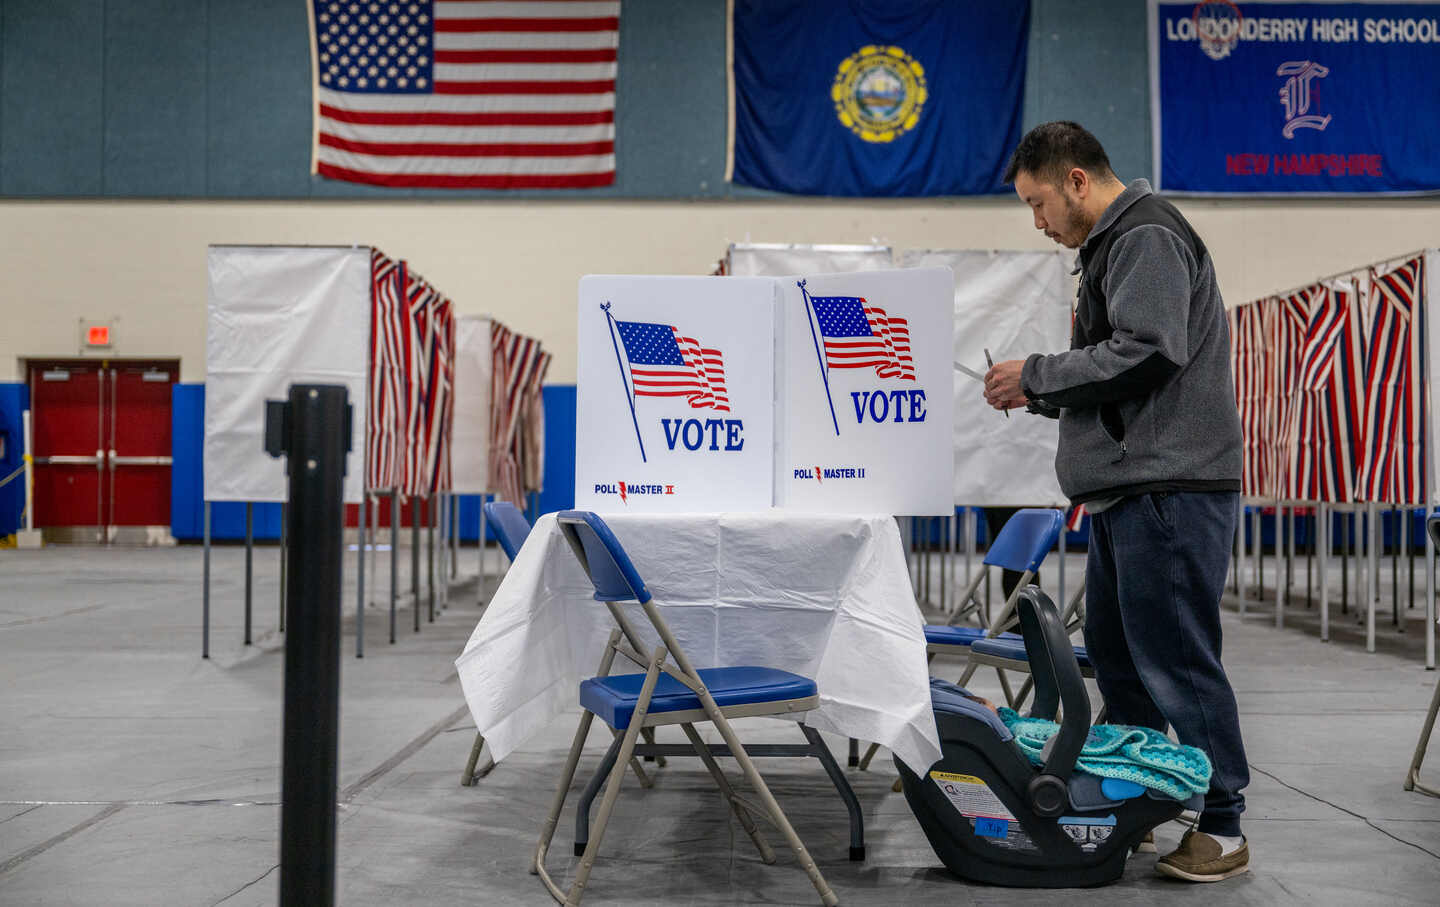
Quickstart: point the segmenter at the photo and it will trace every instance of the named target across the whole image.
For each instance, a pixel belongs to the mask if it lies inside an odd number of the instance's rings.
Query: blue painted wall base
[[[191,541],[203,539],[203,480],[204,384],[174,384],[172,403],[172,534],[181,541]],[[543,490],[539,500],[539,513],[547,513],[574,507],[575,423],[576,394],[574,385],[551,385],[543,388],[546,446]],[[219,502],[212,504],[212,539],[221,541],[244,540],[244,503]],[[281,507],[277,503],[254,504],[254,533],[256,540],[276,540],[280,533]],[[478,536],[480,495],[460,495],[459,512],[461,541],[473,542]],[[4,397],[0,395],[0,415],[5,411]]]

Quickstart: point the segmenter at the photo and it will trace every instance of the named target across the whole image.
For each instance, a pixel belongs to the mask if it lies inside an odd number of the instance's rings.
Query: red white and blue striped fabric
[[[402,471],[401,458],[406,428],[406,349],[409,342],[407,328],[408,320],[405,302],[406,268],[404,261],[392,260],[377,250],[372,250],[372,307],[367,422],[367,469],[365,485],[367,490],[386,490],[400,487]]]
[[[1354,282],[1334,282],[1306,290],[1312,297],[1312,309],[1301,360],[1300,375],[1302,389],[1296,450],[1285,495],[1288,499],[1332,503],[1348,503],[1354,500],[1355,468],[1361,418],[1359,389],[1363,372],[1363,312]]]
[[[430,316],[435,341],[433,345],[427,392],[429,426],[426,433],[428,440],[426,449],[422,479],[431,494],[450,491],[451,485],[450,441],[453,412],[454,353],[455,343],[454,305],[448,298],[437,294]]]
[[[508,189],[578,188],[611,185],[615,180],[614,119],[620,2],[614,0],[313,0],[309,4],[314,84],[314,151],[312,171],[330,179],[397,187]]]
[[[1291,495],[1289,484],[1293,474],[1298,442],[1299,415],[1302,393],[1300,371],[1313,301],[1307,288],[1275,299],[1276,310],[1270,347],[1273,372],[1271,383],[1274,401],[1268,441],[1269,461],[1267,497],[1288,500]]]
[[[1422,314],[1423,258],[1418,256],[1388,271],[1370,271],[1370,317],[1363,405],[1363,453],[1357,474],[1356,497],[1366,501],[1424,506],[1424,454],[1425,394],[1422,365],[1423,343]]]
[[[1235,382],[1236,402],[1241,421],[1243,446],[1242,495],[1258,498],[1266,493],[1267,485],[1266,467],[1267,407],[1268,397],[1266,383],[1272,376],[1267,364],[1262,306],[1258,303],[1239,306],[1228,313],[1232,346],[1232,363]]]
[[[525,477],[522,462],[524,442],[522,435],[523,419],[527,395],[536,394],[551,357],[542,351],[538,340],[515,333],[499,322],[492,322],[492,351],[493,357],[490,454],[490,486],[499,499],[508,500],[523,509],[525,505]]]
[[[450,390],[453,386],[453,360],[454,330],[453,305],[415,272],[407,272],[407,328],[409,339],[406,352],[407,398],[406,441],[400,487],[406,496],[425,496],[448,489],[448,449]]]

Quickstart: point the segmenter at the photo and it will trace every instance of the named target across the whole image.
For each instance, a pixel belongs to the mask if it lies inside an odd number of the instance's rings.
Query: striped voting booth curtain
[[[1362,311],[1353,283],[1311,287],[1305,291],[1313,301],[1301,357],[1300,372],[1301,389],[1296,450],[1287,466],[1288,478],[1284,487],[1286,499],[1342,503],[1354,500],[1355,459],[1358,446],[1360,404],[1358,390],[1362,373]]]
[[[1311,295],[1306,289],[1277,297],[1274,301],[1276,309],[1273,326],[1272,361],[1275,404],[1267,450],[1269,454],[1269,496],[1278,498],[1288,495],[1287,482],[1297,445],[1301,391],[1300,370],[1312,303]]]
[[[1243,494],[1280,500],[1337,503],[1367,502],[1415,506],[1425,505],[1428,409],[1425,346],[1424,258],[1420,254],[1392,266],[1367,268],[1285,294],[1241,306],[1228,313],[1237,401],[1244,438]]]
[[[451,428],[453,421],[455,326],[453,302],[447,297],[438,294],[431,313],[435,340],[429,369],[427,442],[425,453],[423,478],[430,494],[447,492],[451,489],[450,450]]]
[[[1423,258],[1418,256],[1382,273],[1371,268],[1368,281],[1370,319],[1366,350],[1366,371],[1363,392],[1363,435],[1365,442],[1357,477],[1356,497],[1367,501],[1424,506],[1424,461],[1425,385],[1423,378]]]
[[[492,349],[493,353],[490,470],[490,486],[499,498],[510,501],[522,509],[525,505],[526,473],[523,462],[526,446],[523,430],[526,424],[527,396],[531,405],[538,406],[539,389],[551,357],[543,351],[538,340],[518,334],[498,322],[492,322]]]
[[[368,392],[366,451],[367,470],[365,484],[367,490],[391,489],[400,486],[402,441],[406,427],[406,374],[404,365],[408,338],[404,288],[406,267],[404,262],[391,259],[377,250],[372,250],[370,369]]]
[[[425,496],[448,488],[448,445],[450,402],[453,376],[454,320],[451,302],[415,272],[407,272],[407,329],[410,341],[406,348],[407,402],[405,444],[400,488],[406,496]]]
[[[1262,322],[1262,307],[1256,303],[1234,308],[1228,313],[1232,343],[1232,362],[1235,380],[1236,402],[1241,421],[1243,445],[1242,493],[1247,496],[1262,496],[1266,487],[1264,448],[1267,416],[1265,384],[1269,376],[1265,364],[1265,338]]]

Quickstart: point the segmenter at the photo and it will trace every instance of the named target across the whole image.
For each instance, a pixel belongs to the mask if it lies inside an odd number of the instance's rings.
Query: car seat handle
[[[1019,593],[1018,610],[1028,658],[1034,680],[1035,698],[1031,716],[1055,720],[1057,707],[1063,710],[1059,731],[1047,745],[1042,775],[1032,780],[1032,804],[1037,784],[1048,789],[1049,782],[1041,783],[1048,775],[1064,789],[1089,733],[1091,716],[1089,699],[1074,652],[1054,604],[1038,587],[1028,586]]]

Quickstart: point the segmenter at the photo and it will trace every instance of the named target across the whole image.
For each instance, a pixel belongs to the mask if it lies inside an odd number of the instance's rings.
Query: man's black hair
[[[1093,134],[1077,123],[1069,121],[1054,121],[1035,127],[1024,136],[1014,152],[1004,175],[1004,182],[1012,184],[1019,172],[1026,172],[1058,186],[1070,169],[1078,167],[1095,177],[1103,179],[1113,178],[1114,174],[1104,148]]]

